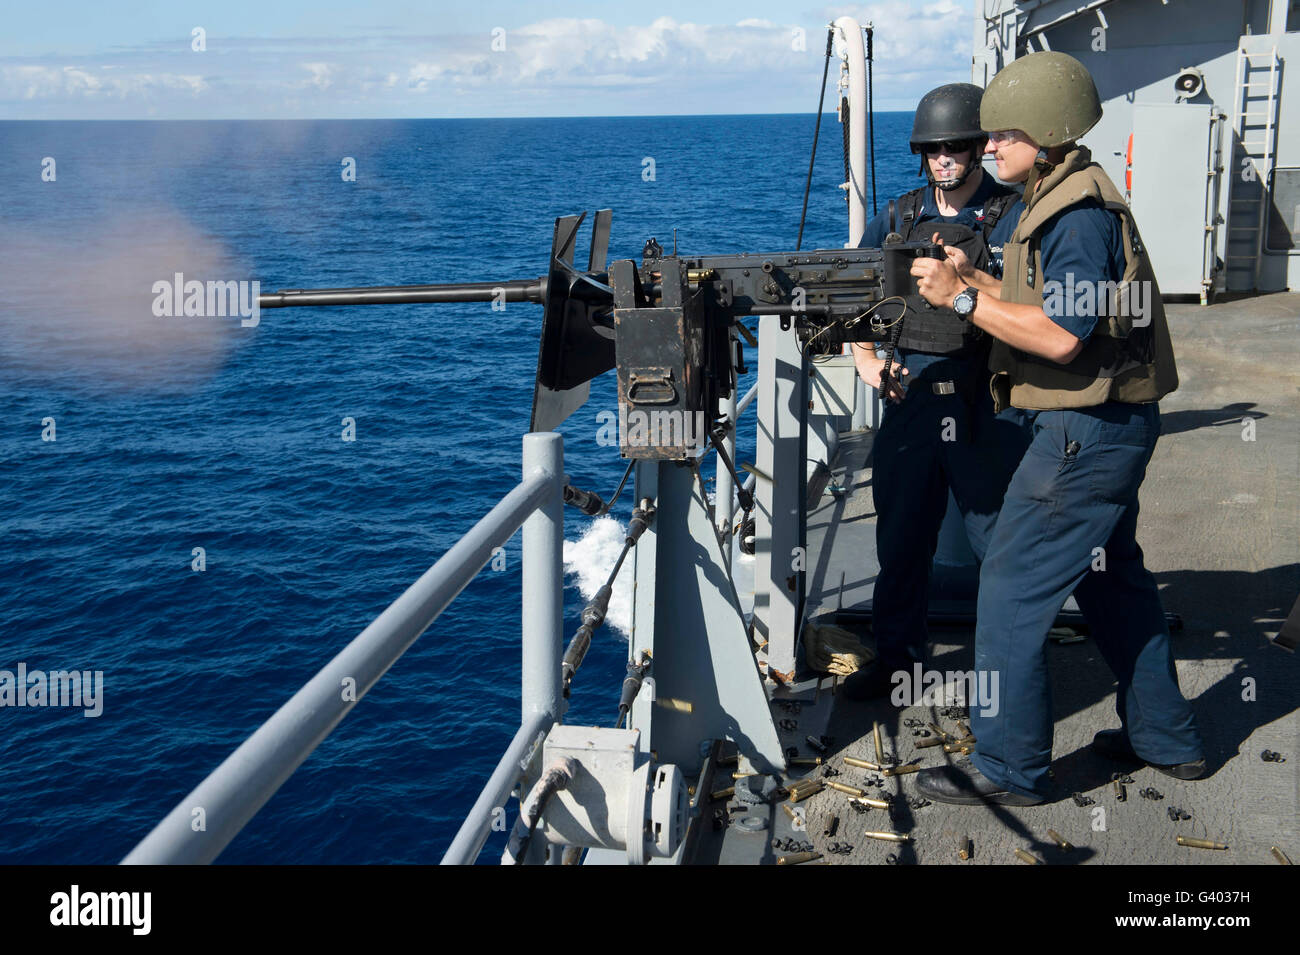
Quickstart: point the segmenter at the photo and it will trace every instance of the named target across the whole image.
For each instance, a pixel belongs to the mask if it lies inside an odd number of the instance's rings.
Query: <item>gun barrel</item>
[[[387,286],[326,289],[292,289],[259,295],[260,309],[288,307],[469,302],[526,302],[541,303],[544,299],[545,279],[512,280],[501,282],[457,283],[430,285]]]

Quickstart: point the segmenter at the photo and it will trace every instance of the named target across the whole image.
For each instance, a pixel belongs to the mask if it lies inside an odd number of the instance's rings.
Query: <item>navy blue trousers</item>
[[[1032,441],[1012,479],[981,568],[976,639],[976,669],[998,679],[995,699],[971,706],[971,728],[978,741],[972,761],[983,775],[1023,795],[1047,795],[1053,727],[1046,653],[1047,633],[1072,590],[1100,651],[1118,681],[1116,704],[1119,717],[1137,754],[1149,762],[1171,764],[1203,758],[1203,748],[1190,705],[1181,694],[1156,581],[1146,569],[1135,537],[1139,491],[1160,430],[1159,406],[1111,402],[1094,408],[1026,413],[1032,418]]]
[[[994,415],[984,354],[971,359],[946,358],[914,353],[905,356],[907,390],[901,403],[887,402],[880,428],[873,442],[872,490],[876,513],[878,572],[873,595],[873,628],[880,665],[886,670],[911,669],[913,659],[919,659],[927,638],[927,607],[932,561],[951,489],[976,557],[982,559],[990,542],[1006,487],[1031,438],[1026,413],[1013,408]],[[956,381],[958,394],[934,394],[934,382]]]

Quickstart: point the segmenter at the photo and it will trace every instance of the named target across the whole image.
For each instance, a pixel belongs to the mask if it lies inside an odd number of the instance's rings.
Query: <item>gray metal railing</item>
[[[534,741],[560,717],[560,661],[562,649],[563,443],[559,433],[535,433],[523,437],[523,480],[448,551],[193,790],[127,855],[122,864],[203,864],[213,860],[366,693],[429,626],[522,525],[523,529],[522,588],[523,723],[444,860],[472,862],[490,832],[492,809],[504,803],[523,771],[522,761]]]

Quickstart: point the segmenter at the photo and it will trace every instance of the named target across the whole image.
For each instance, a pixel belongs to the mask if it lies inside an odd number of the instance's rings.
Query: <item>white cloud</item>
[[[337,66],[331,63],[321,62],[305,62],[298,65],[311,74],[309,79],[302,81],[302,86],[310,86],[322,91],[330,88],[333,84]]]
[[[220,57],[203,60],[206,76],[190,73],[191,55],[146,46],[83,58],[44,57],[0,61],[0,102],[34,114],[45,104],[61,104],[63,114],[87,114],[85,103],[101,104],[92,115],[193,115],[197,107],[207,116],[516,115],[526,98],[529,111],[563,115],[584,111],[611,113],[807,110],[820,72],[825,23],[844,13],[875,25],[875,98],[878,108],[909,107],[932,86],[966,78],[972,24],[970,11],[959,0],[885,1],[824,9],[785,24],[752,17],[732,23],[696,23],[665,16],[622,27],[598,18],[552,17],[506,28],[504,50],[487,34],[357,36],[346,46],[336,37],[229,38]],[[804,43],[792,42],[802,30]]]
[[[111,65],[84,68],[70,66],[0,65],[0,100],[19,99],[29,100],[94,98],[105,97],[124,99],[144,97],[166,91],[199,94],[208,88],[207,81],[200,75],[171,73],[126,73]]]

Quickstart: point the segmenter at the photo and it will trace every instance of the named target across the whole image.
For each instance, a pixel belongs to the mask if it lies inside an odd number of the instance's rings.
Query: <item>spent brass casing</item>
[[[975,740],[972,736],[964,739],[946,742],[943,745],[944,752],[950,753],[957,752],[967,752],[973,750],[975,744]]]
[[[749,777],[758,774],[750,772],[737,772],[732,772],[731,777],[736,780],[737,780]]]
[[[956,740],[935,723],[930,723],[926,726],[944,741],[947,742],[952,742]]]
[[[792,806],[787,802],[781,804],[782,809],[792,822],[796,820],[797,817]]]
[[[821,780],[817,780],[815,785],[796,788],[789,789],[789,802],[799,802],[823,790],[824,786]]]
[[[711,793],[711,800],[717,801],[729,798],[734,795],[735,789],[734,785]]]
[[[836,791],[841,792],[859,798],[866,796],[864,791],[852,786],[832,780],[826,779],[823,784]]]
[[[1014,850],[1016,856],[1023,862],[1033,865],[1042,865],[1041,861],[1027,851],[1018,848]]]
[[[738,764],[739,754],[723,755],[717,761],[717,765],[720,767],[734,766]]]
[[[887,800],[864,796],[851,798],[849,803],[860,803],[872,808],[883,809],[888,809],[890,804]]]
[[[959,739],[969,737],[973,735],[966,723],[960,721],[956,723],[957,737]]]
[[[1064,851],[1071,851],[1074,847],[1058,833],[1054,830],[1049,828],[1047,832],[1050,838]]]
[[[1226,844],[1214,842],[1210,840],[1200,839],[1182,836],[1181,835],[1176,837],[1176,842],[1179,846],[1218,850],[1227,850],[1228,846]]]
[[[1126,801],[1127,794],[1125,785],[1119,780],[1115,779],[1113,783],[1117,800],[1120,801]]]
[[[654,703],[662,708],[677,712],[687,713],[688,714],[693,713],[693,703],[690,701],[667,697],[660,697],[655,700]]]
[[[823,762],[823,758],[818,756],[800,756],[788,758],[787,763],[791,765],[808,766],[820,766]]]
[[[880,771],[882,767],[878,764],[870,761],[853,757],[845,757],[844,762],[846,765],[874,771]]]
[[[828,750],[821,740],[809,735],[805,737],[807,743],[815,752],[824,753]]]
[[[957,853],[959,859],[966,861],[970,859],[973,854],[973,847],[969,837],[962,837],[959,841],[959,847]]]
[[[879,721],[873,722],[873,734],[875,755],[877,763],[885,763],[882,738]]]
[[[911,841],[910,835],[899,833],[867,830],[863,833],[868,838],[899,843],[906,843]]]
[[[922,768],[919,763],[914,763],[882,770],[882,776],[889,777],[904,775],[917,772]]]
[[[931,737],[917,740],[915,744],[915,748],[927,748],[944,744],[944,739],[937,737]]]
[[[1270,850],[1272,854],[1279,864],[1287,865],[1291,865],[1292,862],[1283,850],[1276,846],[1272,846]]]
[[[777,865],[796,865],[822,858],[822,853],[815,852],[802,852],[782,857],[777,860]]]

